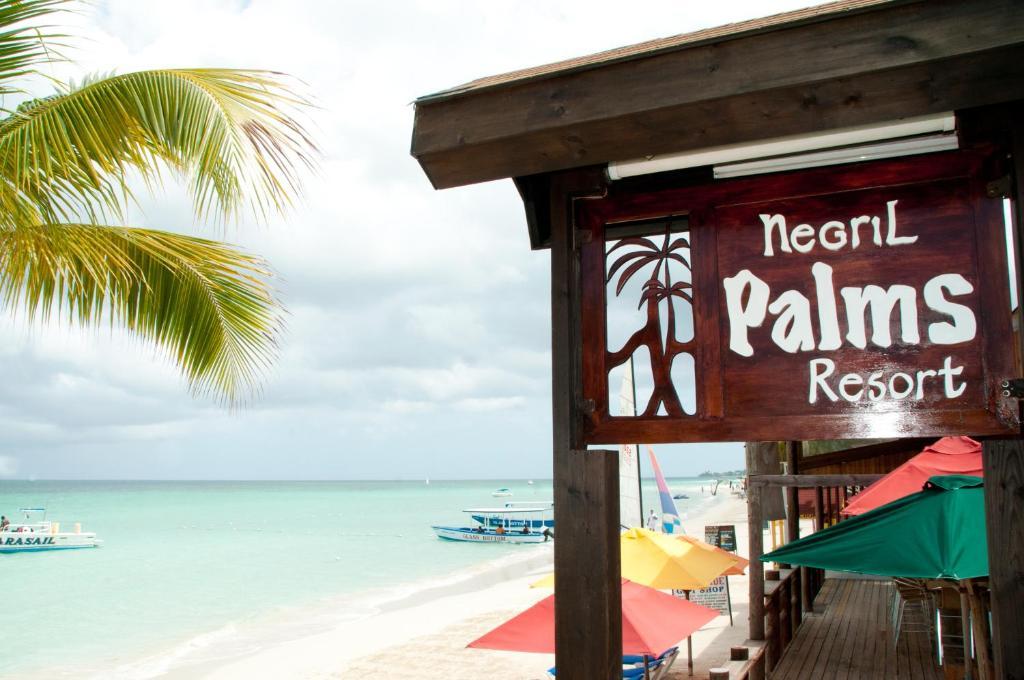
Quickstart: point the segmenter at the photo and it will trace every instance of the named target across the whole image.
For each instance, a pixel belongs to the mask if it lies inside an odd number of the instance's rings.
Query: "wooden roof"
[[[1024,99],[1024,4],[1016,0],[847,0],[815,8],[654,41],[555,64],[482,79],[417,100],[411,151],[437,189],[502,178],[527,176],[592,165],[795,134],[869,124],[1020,99]]]
[[[769,16],[742,21],[617,48],[593,54],[477,79],[461,85],[418,98],[416,104],[442,100],[493,87],[585,70],[616,62],[645,57],[668,51],[764,31],[788,25],[795,25],[828,19],[833,15],[858,11],[895,0],[838,0],[838,1]]]

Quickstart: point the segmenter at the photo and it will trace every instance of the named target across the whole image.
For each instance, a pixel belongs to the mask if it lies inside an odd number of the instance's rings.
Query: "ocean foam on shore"
[[[165,650],[85,677],[124,680],[148,680],[152,678],[171,678],[220,677],[219,669],[229,668],[243,658],[271,651],[277,647],[324,636],[338,636],[342,648],[334,646],[337,661],[346,657],[344,640],[352,640],[350,655],[370,654],[376,646],[373,640],[367,640],[360,624],[370,619],[429,605],[437,600],[475,593],[495,585],[550,570],[553,558],[552,544],[538,546],[524,546],[523,551],[461,569],[443,577],[435,577],[397,586],[328,598],[310,607],[277,610],[246,621],[231,623],[219,629],[202,633]],[[393,632],[381,638],[381,646],[395,644],[398,639]]]

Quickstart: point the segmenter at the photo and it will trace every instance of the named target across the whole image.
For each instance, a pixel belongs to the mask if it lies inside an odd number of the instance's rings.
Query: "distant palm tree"
[[[650,275],[643,285],[638,307],[647,305],[647,319],[644,325],[632,334],[620,350],[608,353],[608,366],[613,368],[627,361],[640,346],[646,346],[649,352],[654,388],[643,416],[655,416],[663,405],[668,416],[680,416],[685,414],[671,378],[671,367],[676,356],[693,345],[678,341],[676,334],[676,314],[673,298],[680,298],[692,303],[692,285],[684,282],[671,282],[670,263],[675,262],[690,271],[689,261],[681,252],[690,250],[687,236],[673,237],[667,228],[660,246],[648,237],[623,238],[608,251],[608,256],[619,249],[636,248],[618,256],[609,268],[606,281],[610,283],[621,270],[616,288],[616,297],[620,294],[630,279],[645,268],[654,265]],[[663,337],[660,312],[662,301],[667,303],[667,327]]]
[[[168,69],[114,75],[73,85],[57,83],[57,94],[23,103],[0,120],[0,303],[5,309],[22,308],[32,318],[57,318],[91,327],[109,319],[169,352],[195,393],[210,393],[231,404],[243,399],[257,386],[263,370],[274,360],[282,313],[269,284],[270,270],[264,261],[228,245],[190,236],[124,226],[133,177],[154,189],[167,169],[187,180],[198,219],[220,222],[237,217],[246,206],[262,217],[285,208],[298,190],[297,168],[312,165],[316,149],[289,110],[307,105],[291,91],[282,73],[226,69]],[[37,27],[67,6],[67,0],[0,0],[0,95],[17,95],[16,80],[41,75],[37,68],[56,59],[49,29]]]

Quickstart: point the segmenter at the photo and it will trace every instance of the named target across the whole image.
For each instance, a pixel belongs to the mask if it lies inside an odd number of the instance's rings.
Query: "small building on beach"
[[[978,655],[961,639],[958,658],[951,632],[962,623],[956,589],[939,589],[945,667],[936,671],[929,647],[898,640],[868,644],[891,630],[881,582],[841,579],[805,568],[761,570],[762,533],[751,530],[749,645],[735,667],[738,677],[834,677],[840,663],[842,677],[1024,677],[1024,462],[1020,402],[1023,395],[1020,235],[1024,189],[1024,6],[1018,0],[844,0],[486,78],[417,99],[411,151],[436,189],[511,178],[521,194],[532,248],[551,251],[557,677],[584,680],[621,677],[621,636],[617,443],[747,441],[749,526],[786,516],[790,539],[798,536],[801,494],[819,529],[837,522],[849,497],[940,437],[962,435],[982,441],[989,566],[985,601],[991,612],[991,646]],[[613,373],[632,359],[642,366],[650,387],[632,418],[612,411]],[[812,441],[854,440],[837,451],[818,454]],[[851,666],[853,657],[871,659],[870,669]]]

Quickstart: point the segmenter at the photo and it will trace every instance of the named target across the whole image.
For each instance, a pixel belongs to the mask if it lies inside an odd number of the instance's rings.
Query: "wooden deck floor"
[[[891,591],[889,581],[831,578],[826,580],[815,602],[815,613],[806,616],[793,641],[786,650],[779,664],[771,674],[771,680],[872,680],[887,678],[941,680],[943,673],[935,663],[926,634],[902,634],[897,648],[893,643],[887,612],[887,603]]]

